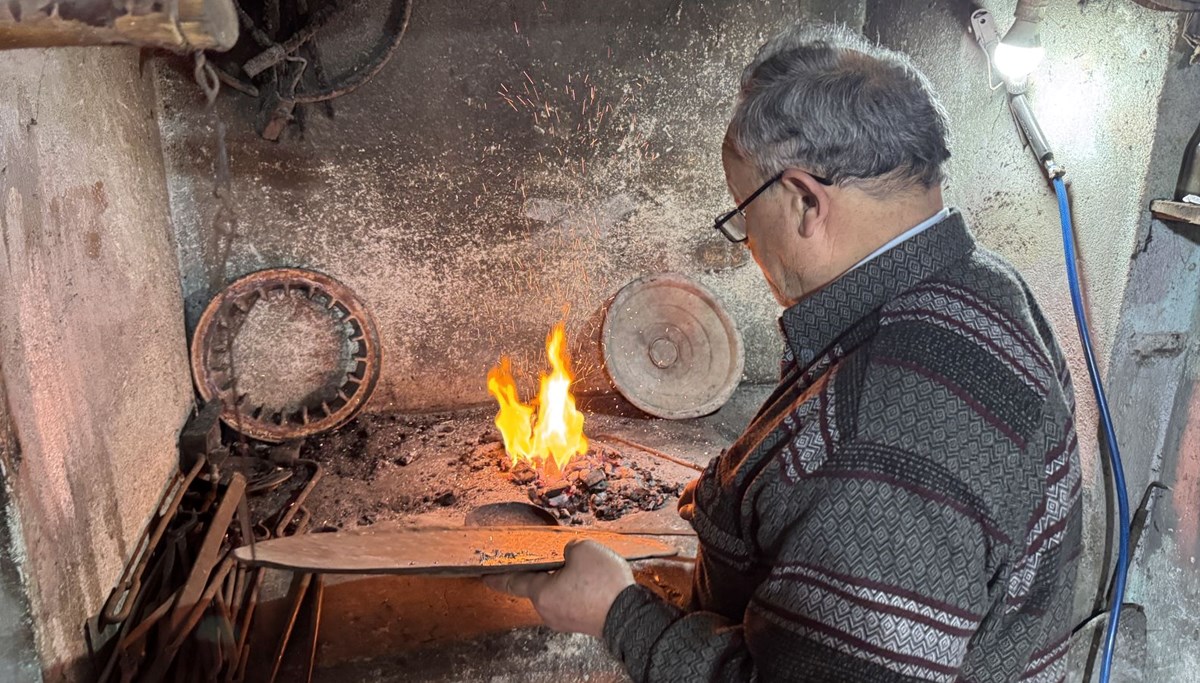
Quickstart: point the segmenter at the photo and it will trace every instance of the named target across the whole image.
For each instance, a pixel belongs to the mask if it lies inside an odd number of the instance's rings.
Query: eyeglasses
[[[734,209],[722,214],[715,219],[713,227],[733,243],[741,243],[747,241],[747,234],[745,228],[745,210],[755,199],[783,177],[785,171],[781,171],[758,188]],[[831,181],[819,176],[810,174],[813,179],[824,185],[833,185]]]

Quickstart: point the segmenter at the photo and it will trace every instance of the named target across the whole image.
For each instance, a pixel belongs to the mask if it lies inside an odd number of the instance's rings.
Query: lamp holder
[[[1048,140],[1039,125],[1026,96],[1024,83],[1016,84],[1007,82],[1008,88],[1009,108],[1020,135],[1036,156],[1040,165],[1049,179],[1064,176],[1066,170],[1057,164]],[[971,15],[971,26],[977,42],[986,55],[990,66],[995,47],[1000,43],[995,27],[995,21],[987,10],[979,9]]]

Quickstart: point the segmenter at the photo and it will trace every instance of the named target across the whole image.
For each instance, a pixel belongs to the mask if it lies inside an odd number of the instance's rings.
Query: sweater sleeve
[[[686,613],[642,587],[630,587],[618,597],[608,615],[603,635],[611,652],[623,662],[635,683],[664,683],[670,681],[955,681],[969,642],[989,608],[986,528],[970,510],[946,500],[940,492],[913,489],[903,477],[866,476],[860,471],[820,473],[819,492],[781,537],[778,555],[754,593],[741,624],[706,611]],[[853,456],[855,444],[846,447]]]

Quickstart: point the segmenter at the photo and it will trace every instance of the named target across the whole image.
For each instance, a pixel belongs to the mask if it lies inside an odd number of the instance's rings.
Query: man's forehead
[[[744,166],[746,161],[731,139],[727,136],[722,142],[721,151],[722,157],[727,165],[733,164],[739,167]]]
[[[740,159],[741,155],[733,141],[732,137],[728,133],[723,139],[721,149],[722,149],[722,153],[733,157],[734,158]]]
[[[727,138],[722,147],[722,154],[726,175],[726,179],[732,192],[746,189],[739,186],[753,182],[755,174],[753,167]]]

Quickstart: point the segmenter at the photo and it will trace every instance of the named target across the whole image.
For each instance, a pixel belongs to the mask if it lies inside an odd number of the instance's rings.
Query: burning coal
[[[505,448],[514,466],[522,462],[550,477],[560,476],[572,459],[588,452],[588,442],[583,432],[584,416],[578,409],[570,387],[574,379],[565,343],[565,326],[560,322],[547,337],[546,354],[551,367],[551,373],[541,375],[538,397],[529,404],[521,402],[512,374],[510,359],[502,357],[499,365],[488,373],[488,389],[500,406],[494,422],[502,435]]]

